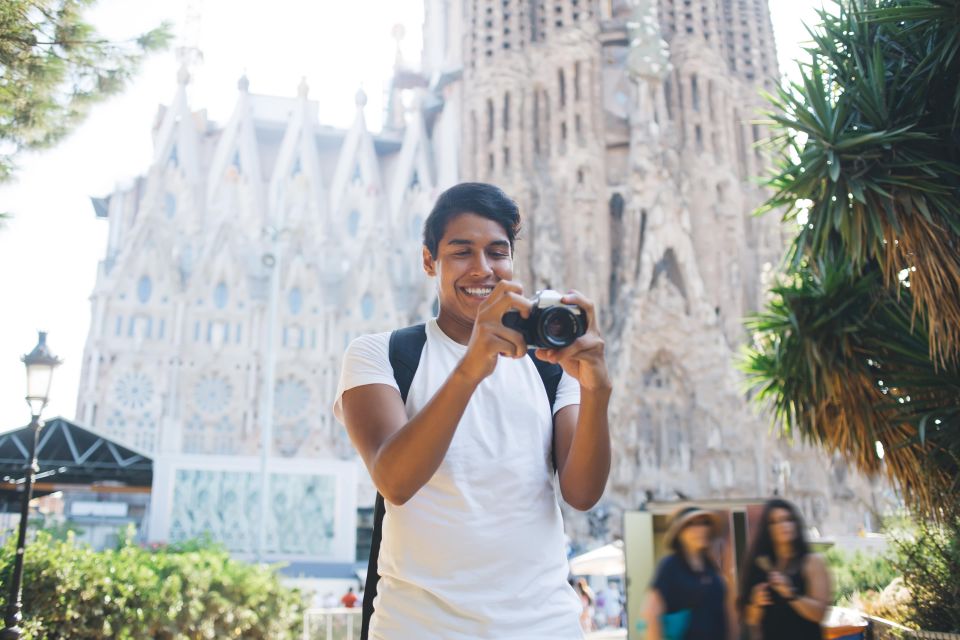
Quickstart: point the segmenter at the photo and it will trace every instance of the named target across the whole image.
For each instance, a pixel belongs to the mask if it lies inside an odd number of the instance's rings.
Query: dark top
[[[819,624],[811,621],[798,614],[786,600],[772,588],[768,590],[771,594],[772,604],[762,608],[763,616],[761,621],[762,639],[767,640],[820,640],[822,636],[822,631]],[[802,562],[789,570],[783,572],[794,588],[795,592],[799,598],[807,594],[807,586],[801,568]],[[751,591],[754,585],[767,580],[767,573],[753,565],[750,576]]]
[[[820,625],[799,615],[787,601],[775,591],[771,589],[772,595],[772,604],[765,608],[761,626],[764,639],[803,640],[819,640],[823,637]],[[807,593],[805,581],[801,570],[797,568],[794,572],[783,572],[791,582],[797,595],[802,596]]]
[[[665,604],[667,614],[683,610],[692,610],[690,624],[684,640],[717,640],[726,637],[725,586],[722,576],[709,563],[703,572],[694,571],[680,555],[672,554],[662,560],[657,569],[652,585],[659,593]]]

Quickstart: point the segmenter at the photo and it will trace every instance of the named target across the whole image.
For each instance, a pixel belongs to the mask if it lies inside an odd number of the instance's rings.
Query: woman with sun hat
[[[711,550],[712,543],[723,530],[723,521],[718,513],[695,506],[688,506],[680,509],[672,515],[665,537],[665,543],[672,551],[659,564],[649,592],[644,612],[647,640],[720,640],[731,637],[728,610],[727,586]]]

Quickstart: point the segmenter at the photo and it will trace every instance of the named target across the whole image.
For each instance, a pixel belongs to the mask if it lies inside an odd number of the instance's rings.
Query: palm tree
[[[819,12],[823,24],[814,30],[809,62],[801,65],[802,81],[782,87],[773,101],[772,124],[779,133],[773,140],[782,160],[769,184],[775,192],[763,209],[784,211],[784,219],[799,225],[781,278],[765,311],[747,321],[755,339],[743,364],[760,401],[771,404],[783,431],[797,433],[841,454],[866,472],[886,471],[901,488],[906,499],[923,513],[937,515],[947,496],[957,495],[960,449],[960,101],[960,0],[837,0],[836,10]]]

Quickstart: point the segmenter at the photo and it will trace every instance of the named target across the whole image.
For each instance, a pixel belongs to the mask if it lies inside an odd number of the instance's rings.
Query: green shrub
[[[143,549],[124,539],[116,550],[96,551],[73,543],[72,535],[61,541],[41,530],[27,547],[25,556],[23,602],[25,638],[29,640],[78,640],[215,639],[240,638],[252,640],[297,639],[304,606],[301,594],[280,584],[275,568],[263,567],[234,560],[225,549],[209,544],[192,544],[177,548]],[[0,573],[4,580],[0,603],[4,612],[16,542],[13,535],[0,550]]]
[[[960,633],[960,573],[960,509],[951,515],[944,515],[941,523],[921,520],[909,526],[899,528],[893,532],[893,564],[896,570],[903,575],[905,585],[912,595],[911,609],[907,616],[907,624],[921,630]],[[953,497],[949,504],[954,505],[957,498]]]
[[[835,604],[847,605],[855,594],[862,594],[869,591],[880,592],[892,582],[899,574],[890,559],[884,554],[871,554],[860,551],[850,552],[834,547],[825,552],[825,557],[832,574]]]

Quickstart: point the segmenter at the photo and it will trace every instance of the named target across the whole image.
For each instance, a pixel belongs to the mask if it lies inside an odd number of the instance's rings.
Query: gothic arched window
[[[369,293],[365,293],[361,301],[361,311],[363,319],[368,320],[373,317],[375,306],[373,296]]]
[[[303,298],[302,293],[299,287],[295,287],[288,293],[288,303],[291,314],[295,315],[299,314],[302,309]]]
[[[225,309],[228,299],[228,290],[226,284],[221,281],[216,285],[213,296],[214,304],[217,309]]]
[[[348,232],[351,237],[356,237],[358,233],[359,229],[360,221],[360,212],[354,209],[350,213],[348,217],[347,224],[347,228]]]
[[[164,213],[169,220],[175,216],[177,208],[177,200],[175,195],[170,192],[166,192],[164,195]]]
[[[146,304],[150,299],[152,291],[152,283],[150,277],[144,274],[139,280],[137,286],[137,297],[140,303]]]

